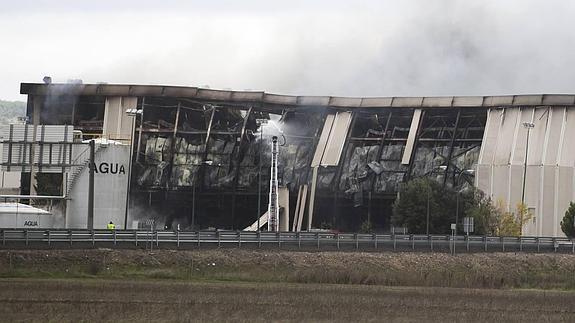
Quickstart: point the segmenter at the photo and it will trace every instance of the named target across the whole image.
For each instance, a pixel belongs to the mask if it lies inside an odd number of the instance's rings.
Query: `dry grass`
[[[233,250],[229,249],[176,251],[170,250],[158,250],[151,253],[141,250],[100,250],[28,250],[0,251],[0,277],[65,278],[160,279],[202,281],[228,281],[350,284],[397,286],[457,287],[476,288],[510,288],[575,289],[575,256],[558,254],[462,254],[455,256],[439,253],[373,253],[311,252]]]
[[[151,253],[140,250],[101,250],[0,250],[0,282],[0,321],[42,321],[65,322],[96,321],[219,321],[249,322],[393,321],[401,322],[424,321],[491,321],[495,320],[544,322],[549,321],[575,321],[575,312],[571,305],[575,300],[575,291],[503,290],[509,288],[575,289],[575,256],[552,254],[464,254],[453,257],[445,254],[258,251],[225,249],[176,251],[158,250]]]
[[[2,279],[0,283],[0,316],[3,321],[42,321],[65,322],[98,321],[124,321],[128,322],[157,321],[260,322],[264,321],[295,322],[349,321],[373,322],[387,321],[402,322],[423,321],[427,322],[464,321],[469,322],[503,320],[510,322],[540,322],[575,321],[575,313],[571,305],[575,300],[575,292],[517,290],[513,291],[440,288],[423,288],[340,285],[214,282],[87,280],[62,280]]]

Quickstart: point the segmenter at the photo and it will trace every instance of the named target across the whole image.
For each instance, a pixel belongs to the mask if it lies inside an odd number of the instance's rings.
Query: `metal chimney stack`
[[[279,231],[279,218],[278,195],[278,168],[277,164],[278,150],[278,140],[277,136],[273,136],[272,139],[271,169],[270,184],[269,212],[268,225],[268,231],[276,232]]]

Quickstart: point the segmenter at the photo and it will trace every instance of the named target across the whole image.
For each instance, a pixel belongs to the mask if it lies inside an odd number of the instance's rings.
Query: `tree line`
[[[522,229],[527,222],[533,219],[533,215],[529,213],[525,204],[519,203],[513,212],[506,211],[503,201],[493,201],[480,190],[471,186],[466,187],[460,191],[427,178],[419,178],[409,181],[403,185],[393,206],[392,224],[397,227],[406,227],[409,233],[420,234],[446,234],[451,233],[451,223],[457,223],[457,233],[463,233],[463,217],[473,218],[474,228],[473,235],[512,236],[522,236]]]
[[[8,101],[0,100],[0,124],[4,124],[17,123],[18,121],[18,117],[23,117],[26,113],[26,103],[19,101]]]

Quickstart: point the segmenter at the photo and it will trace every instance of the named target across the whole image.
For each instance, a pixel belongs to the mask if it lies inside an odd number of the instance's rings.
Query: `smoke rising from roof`
[[[214,88],[251,89],[286,94],[360,96],[411,96],[546,93],[574,93],[574,74],[575,2],[523,0],[501,1],[366,1],[356,2],[332,1],[272,3],[257,0],[238,5],[232,1],[198,2],[170,1],[167,6],[145,1],[132,4],[135,9],[115,8],[110,0],[88,5],[44,5],[41,1],[28,12],[15,5],[5,4],[0,13],[0,38],[17,50],[0,53],[0,68],[4,74],[0,82],[0,97],[16,99],[19,82],[41,81],[42,75],[51,75],[56,82],[78,77],[88,83],[103,81],[111,83],[143,83],[199,86],[207,84]]]

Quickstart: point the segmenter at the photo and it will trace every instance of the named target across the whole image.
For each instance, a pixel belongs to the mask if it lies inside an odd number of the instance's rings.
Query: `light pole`
[[[429,237],[430,215],[430,204],[431,184],[429,179],[428,177],[427,186],[427,196],[426,217],[426,235],[428,235]],[[432,165],[431,172],[428,174],[432,175],[435,172],[436,168],[433,160]],[[445,165],[439,165],[441,166],[437,166],[437,170],[438,169],[445,171],[448,167]]]
[[[536,125],[532,122],[525,122],[521,124],[523,125],[523,127],[527,129],[526,144],[525,154],[524,161],[524,166],[522,186],[521,205],[521,211],[522,213],[525,205],[525,192],[526,182],[527,164],[529,144],[530,130]],[[520,236],[522,235],[523,223],[523,214],[520,214]]]
[[[527,129],[526,143],[526,147],[524,159],[524,170],[523,175],[522,190],[521,203],[524,204],[525,198],[526,175],[527,167],[527,163],[529,144],[530,130],[535,127],[534,123],[530,122],[525,122],[521,125],[523,125],[523,127]]]
[[[473,175],[475,171],[476,170],[470,169],[465,169],[460,172],[458,176],[455,184],[456,190],[456,218],[455,225],[456,223],[455,230],[455,235],[457,235],[457,229],[459,214],[459,206],[460,194],[462,190],[463,189],[459,189],[461,176],[464,174],[468,174]]]
[[[124,229],[127,230],[129,226],[127,225],[129,208],[131,185],[131,176],[133,160],[134,140],[135,129],[136,117],[142,113],[141,109],[134,108],[130,108],[125,111],[128,116],[132,118],[131,130],[130,137],[130,146],[129,161],[127,179],[127,192],[126,197],[125,208]]]
[[[263,133],[264,125],[267,124],[268,120],[266,119],[256,119],[256,123],[260,128],[260,135],[259,156],[259,160],[258,165],[259,169],[258,174],[258,196],[257,219],[257,229],[258,233],[260,231],[261,203],[261,181],[262,163],[262,159],[263,137]]]
[[[431,186],[428,182],[427,193],[427,199],[426,218],[426,235],[430,236],[429,235],[429,226],[430,208],[430,194]]]

